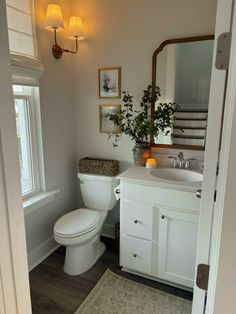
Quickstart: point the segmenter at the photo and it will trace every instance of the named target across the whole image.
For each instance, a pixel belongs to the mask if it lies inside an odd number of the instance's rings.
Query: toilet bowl
[[[81,192],[86,208],[81,208],[68,213],[58,219],[54,227],[54,239],[60,244],[66,247],[66,251],[64,267],[65,274],[73,275],[78,275],[83,273],[93,266],[98,259],[105,251],[105,245],[100,240],[100,234],[109,210],[113,209],[117,201],[113,192],[118,183],[117,177],[98,176],[78,173],[78,177],[80,181]]]

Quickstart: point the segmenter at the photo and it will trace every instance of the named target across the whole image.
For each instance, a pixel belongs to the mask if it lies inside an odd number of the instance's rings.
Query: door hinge
[[[228,70],[229,66],[230,51],[231,41],[231,35],[232,34],[229,32],[224,33],[220,34],[217,40],[217,47],[216,58],[215,67],[219,70]]]
[[[208,287],[209,276],[210,266],[205,264],[199,264],[197,268],[197,272],[196,285],[201,289],[207,291]]]

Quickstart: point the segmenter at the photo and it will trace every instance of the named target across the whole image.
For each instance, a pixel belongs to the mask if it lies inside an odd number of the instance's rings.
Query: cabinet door
[[[199,214],[191,214],[164,209],[160,209],[159,241],[158,260],[158,277],[173,282],[189,287],[193,287],[194,280],[195,266],[197,242],[198,224]]]

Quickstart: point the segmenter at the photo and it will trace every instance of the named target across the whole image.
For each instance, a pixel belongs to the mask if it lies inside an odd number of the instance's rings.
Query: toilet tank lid
[[[54,227],[54,232],[63,236],[68,237],[77,236],[81,234],[83,234],[90,231],[95,228],[98,224],[100,219],[100,215],[98,212],[88,209],[84,208],[80,208],[80,209],[75,210],[66,214],[59,219],[56,223]]]
[[[110,176],[94,175],[93,174],[79,173],[78,171],[77,176],[78,178],[82,180],[82,179],[86,180],[99,181],[114,181],[118,180],[116,176]]]

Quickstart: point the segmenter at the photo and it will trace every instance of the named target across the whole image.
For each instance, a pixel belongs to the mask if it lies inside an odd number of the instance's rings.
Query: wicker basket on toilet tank
[[[79,162],[79,172],[82,173],[92,174],[96,175],[111,176],[115,176],[119,174],[119,161],[117,160],[107,159],[95,158],[85,157],[87,158],[80,159]]]

